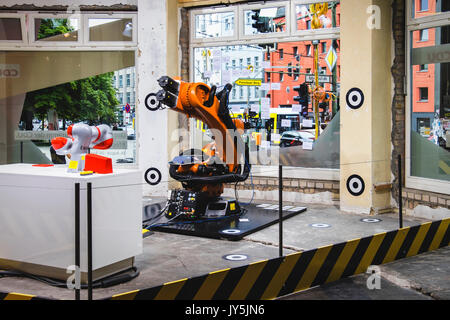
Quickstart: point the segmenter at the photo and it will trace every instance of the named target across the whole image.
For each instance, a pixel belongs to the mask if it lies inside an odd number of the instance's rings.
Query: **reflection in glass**
[[[35,26],[35,41],[78,41],[78,19],[64,19],[48,18],[42,19],[43,18],[38,18],[34,20]]]
[[[81,122],[91,125],[106,124],[113,128],[114,145],[109,149],[91,151],[112,158],[114,163],[135,162],[135,149],[136,143],[134,131],[135,117],[135,89],[134,51],[115,51],[65,52],[57,51],[17,52],[0,52],[0,60],[12,66],[20,64],[19,77],[0,78],[0,86],[9,89],[0,91],[0,113],[9,117],[0,117],[0,123],[6,134],[0,136],[0,164],[23,162],[28,163],[52,163],[53,158],[50,148],[50,140],[58,136],[68,136],[66,131],[70,124]],[[122,90],[118,88],[118,79],[121,74],[125,79]],[[119,102],[119,95],[125,91],[124,100]]]
[[[90,18],[88,23],[89,27],[89,41],[132,41],[132,29],[133,27],[131,18]]]
[[[0,40],[18,41],[22,40],[21,23],[20,18],[0,18]]]
[[[282,32],[286,31],[286,26],[285,7],[274,7],[272,8],[265,8],[261,9],[249,10],[244,11],[244,35],[250,35],[254,34],[267,33]]]
[[[227,83],[234,85],[230,93],[228,106],[232,117],[243,119],[248,125],[245,135],[248,139],[252,151],[256,153],[260,149],[278,150],[280,155],[279,159],[284,165],[306,167],[315,167],[338,168],[339,152],[339,99],[340,67],[340,40],[327,39],[318,41],[319,53],[319,86],[331,95],[329,101],[322,101],[319,107],[320,136],[317,140],[314,135],[315,129],[314,116],[311,93],[315,85],[313,58],[311,52],[313,43],[309,41],[302,41],[254,45],[233,45],[229,46],[194,48],[194,81],[216,86],[219,90]],[[203,146],[209,142],[208,128],[196,122],[194,133],[194,140],[198,140],[197,146]],[[282,139],[284,134],[295,136],[300,135],[302,139]],[[305,139],[310,143],[303,144],[303,137],[312,135],[315,139]],[[330,59],[329,52],[332,48],[336,55]]]
[[[410,68],[411,80],[410,94],[411,116],[410,153],[411,175],[426,178],[444,180],[450,180],[450,85],[450,54],[450,26],[425,29],[428,36],[425,41],[422,36],[423,30],[411,31],[411,64]]]
[[[411,6],[411,12],[412,18],[419,18],[434,15],[439,13],[446,12],[450,11],[450,2],[447,0],[410,0]]]
[[[318,12],[315,7],[318,3],[312,4],[304,4],[296,5],[296,30],[309,30],[314,28],[314,23],[320,24],[320,27],[318,24],[318,29],[323,28],[332,28],[340,26],[340,3],[337,1],[327,2],[327,9],[326,13],[322,14],[318,13],[316,18],[319,20],[314,21],[314,13]],[[318,4],[320,5],[323,3]]]
[[[220,13],[201,14],[195,16],[195,38],[229,37],[234,35],[234,12],[224,12]]]

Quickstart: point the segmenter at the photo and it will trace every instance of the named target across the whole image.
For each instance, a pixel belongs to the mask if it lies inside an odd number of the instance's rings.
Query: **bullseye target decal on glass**
[[[362,91],[358,88],[352,88],[347,92],[346,97],[346,105],[353,109],[357,109],[361,107],[363,105],[364,101],[364,95]]]
[[[360,195],[364,192],[365,186],[364,180],[358,175],[354,174],[356,175],[351,175],[347,180],[346,187],[347,185],[347,189],[351,195],[355,196],[359,196]]]
[[[157,169],[153,167],[147,169],[144,175],[145,180],[148,184],[152,185],[156,185],[160,182],[162,177],[161,172]]]

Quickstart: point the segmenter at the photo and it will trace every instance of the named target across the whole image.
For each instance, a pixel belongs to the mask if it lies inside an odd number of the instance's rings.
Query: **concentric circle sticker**
[[[147,169],[144,175],[144,178],[147,183],[151,185],[156,185],[160,182],[162,177],[161,172],[156,168],[152,167],[148,169]]]
[[[347,92],[346,97],[346,102],[349,107],[353,109],[357,109],[361,107],[363,105],[364,101],[364,95],[361,89],[357,88],[352,88]]]
[[[224,255],[222,258],[226,260],[233,261],[240,261],[247,260],[248,258],[248,256],[243,254],[231,254],[227,255]]]
[[[317,228],[328,228],[332,226],[330,224],[322,223],[314,223],[309,225],[312,227]]]
[[[237,229],[223,229],[225,230],[221,230],[220,232],[226,234],[237,234],[241,233],[241,230]]]
[[[358,175],[354,174],[355,175],[352,175],[348,178],[346,183],[347,189],[351,195],[355,196],[359,196],[360,195],[364,192],[365,186],[364,180]]]
[[[159,101],[157,100],[156,95],[155,93],[151,93],[147,95],[144,101],[144,103],[147,109],[151,111],[155,111],[159,109],[161,105]]]
[[[382,221],[381,219],[375,218],[364,218],[360,219],[360,221],[368,223],[376,223]]]

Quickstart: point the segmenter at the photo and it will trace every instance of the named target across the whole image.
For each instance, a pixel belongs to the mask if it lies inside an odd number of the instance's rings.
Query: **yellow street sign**
[[[326,63],[330,71],[331,72],[334,68],[336,64],[338,58],[337,53],[333,46],[331,45],[329,50],[325,58]]]
[[[235,82],[236,85],[243,86],[261,86],[262,82],[262,80],[260,79],[237,79]]]

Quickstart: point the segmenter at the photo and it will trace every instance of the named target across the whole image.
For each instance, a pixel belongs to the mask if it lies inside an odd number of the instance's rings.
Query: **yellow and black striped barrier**
[[[34,295],[32,295],[17,293],[13,292],[9,293],[1,293],[0,291],[0,300],[33,300],[40,299]]]
[[[292,254],[282,257],[256,262],[244,266],[216,271],[197,277],[187,278],[150,288],[132,291],[112,296],[106,300],[261,300],[272,299],[357,274],[365,272],[370,265],[380,265],[450,245],[450,218],[386,232],[302,252]],[[29,300],[42,299],[36,296],[16,293],[0,293],[0,300]]]
[[[277,297],[296,292],[353,275],[365,272],[370,265],[378,265],[440,248],[449,245],[450,239],[450,218],[373,235],[298,253],[291,254],[286,256],[257,262],[244,266],[216,271],[208,274],[196,277],[183,279],[147,289],[137,290],[115,295],[109,299],[115,300],[258,300],[273,299]]]

